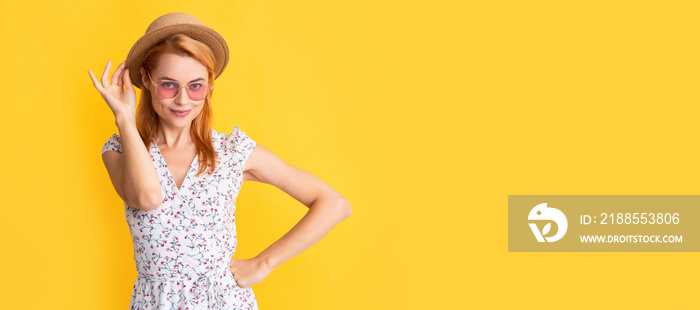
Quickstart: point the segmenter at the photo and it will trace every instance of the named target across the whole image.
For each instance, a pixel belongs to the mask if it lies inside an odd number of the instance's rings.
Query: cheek
[[[169,111],[168,107],[161,102],[159,101],[152,101],[152,104],[153,108],[157,113],[158,114],[163,115],[163,113],[169,112]]]
[[[199,115],[203,109],[203,106],[205,105],[201,105],[197,106],[197,107],[193,109],[194,115]]]

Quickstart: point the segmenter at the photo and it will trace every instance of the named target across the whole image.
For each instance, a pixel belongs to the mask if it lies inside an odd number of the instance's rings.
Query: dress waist
[[[179,281],[189,281],[201,279],[203,278],[214,277],[220,278],[231,275],[230,269],[228,264],[219,263],[217,264],[212,264],[200,266],[197,268],[186,267],[155,270],[155,272],[150,272],[138,270],[138,276],[147,280],[162,282]]]

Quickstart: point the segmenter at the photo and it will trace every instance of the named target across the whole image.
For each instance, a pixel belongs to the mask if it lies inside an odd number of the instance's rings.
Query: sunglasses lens
[[[160,98],[167,99],[174,98],[177,94],[180,88],[180,87],[179,83],[175,82],[162,82],[157,85],[156,89],[156,93]]]
[[[208,84],[200,83],[193,83],[188,86],[187,91],[188,95],[191,100],[199,101],[205,99],[207,96],[209,92],[210,88]]]
[[[167,81],[158,83],[156,87],[156,93],[159,98],[166,99],[171,99],[178,95],[180,88],[180,84],[175,81]],[[187,88],[186,92],[190,99],[196,101],[200,101],[205,99],[209,94],[211,87],[209,84],[203,83],[191,83]]]

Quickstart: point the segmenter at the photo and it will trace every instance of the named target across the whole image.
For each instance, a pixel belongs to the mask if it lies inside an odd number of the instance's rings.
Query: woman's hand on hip
[[[129,70],[125,68],[125,61],[122,62],[113,73],[111,83],[108,78],[111,65],[111,59],[105,67],[101,80],[101,84],[96,78],[92,71],[88,70],[94,86],[102,96],[109,106],[115,116],[127,112],[129,116],[134,117],[136,108],[136,100],[135,91],[132,85],[129,74]]]
[[[240,260],[232,259],[229,265],[235,280],[241,288],[248,288],[266,278],[272,270],[262,259],[255,258]]]

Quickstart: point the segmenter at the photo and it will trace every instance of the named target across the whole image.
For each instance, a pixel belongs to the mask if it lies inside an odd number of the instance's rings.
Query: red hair
[[[146,71],[150,72],[158,67],[161,57],[165,52],[194,58],[207,68],[209,83],[213,85],[214,78],[215,56],[207,45],[184,34],[176,34],[167,38],[162,42],[150,49],[146,55],[142,65]],[[190,133],[198,151],[199,167],[197,176],[209,169],[209,174],[214,172],[216,160],[216,153],[212,141],[211,124],[213,113],[210,100],[213,93],[213,89],[205,100],[201,113],[191,122]],[[139,104],[136,113],[136,126],[143,142],[150,148],[151,139],[155,139],[159,127],[158,116],[152,106],[151,95],[147,87],[143,87]]]

